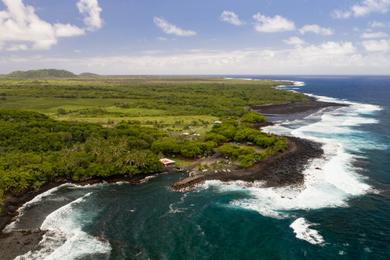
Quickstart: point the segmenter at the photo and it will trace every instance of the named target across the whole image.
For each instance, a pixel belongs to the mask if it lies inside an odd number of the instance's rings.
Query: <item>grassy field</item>
[[[231,116],[239,116],[254,105],[300,101],[306,97],[302,95],[273,89],[278,83],[271,81],[256,81],[226,80],[214,78],[154,77],[107,77],[105,78],[78,78],[39,80],[0,79],[0,109],[11,109],[32,111],[42,113],[58,120],[96,123],[106,126],[112,126],[121,121],[136,121],[144,125],[158,126],[173,131],[190,131],[203,133],[210,127],[211,123],[219,118]]]

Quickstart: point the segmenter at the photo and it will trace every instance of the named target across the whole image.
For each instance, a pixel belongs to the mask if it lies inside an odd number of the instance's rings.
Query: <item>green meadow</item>
[[[219,118],[241,115],[244,111],[249,110],[251,105],[283,103],[304,100],[303,95],[273,89],[272,87],[279,84],[272,81],[250,81],[197,78],[141,77],[125,78],[115,77],[81,78],[35,80],[24,80],[9,78],[0,79],[0,109],[13,109],[39,112],[58,120],[96,123],[107,126],[114,125],[122,121],[136,121],[144,125],[157,125],[173,131],[184,130],[193,127],[197,129],[205,128]]]

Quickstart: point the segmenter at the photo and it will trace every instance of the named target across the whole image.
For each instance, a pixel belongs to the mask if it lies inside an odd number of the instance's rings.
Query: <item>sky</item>
[[[371,74],[390,75],[390,0],[173,0],[0,0],[0,73],[8,73],[15,70],[50,68],[66,69],[76,73],[89,72],[110,75],[181,74],[246,74],[269,75],[273,74],[326,75],[367,75]]]

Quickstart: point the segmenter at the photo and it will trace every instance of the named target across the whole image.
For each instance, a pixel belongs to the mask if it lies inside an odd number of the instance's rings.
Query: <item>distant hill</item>
[[[100,75],[93,73],[86,72],[79,74],[79,77],[89,77],[91,78],[100,77]]]
[[[28,79],[47,78],[70,78],[77,77],[77,75],[71,72],[65,70],[49,69],[43,69],[39,70],[18,71],[16,71],[11,73],[6,76],[8,77],[24,79]]]

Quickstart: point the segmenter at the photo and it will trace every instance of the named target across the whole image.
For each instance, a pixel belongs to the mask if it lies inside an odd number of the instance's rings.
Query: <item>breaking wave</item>
[[[296,219],[290,226],[298,239],[304,240],[312,244],[317,244],[321,245],[325,242],[323,238],[319,233],[319,232],[311,228],[314,224],[307,222],[306,219],[301,217],[301,218]]]
[[[97,238],[90,235],[83,231],[81,226],[81,222],[85,222],[88,217],[83,215],[80,211],[77,210],[77,205],[85,201],[92,193],[87,193],[87,194],[58,209],[47,216],[41,226],[41,230],[47,231],[46,232],[39,244],[37,249],[29,252],[24,255],[16,257],[15,260],[32,259],[43,259],[47,260],[54,259],[76,259],[84,256],[101,255],[108,255],[111,251],[111,247],[109,242],[101,238]]]
[[[6,226],[2,231],[6,233],[14,231],[18,229],[17,226],[19,222],[24,214],[29,208],[33,207],[38,204],[47,199],[50,198],[50,200],[57,199],[56,193],[65,188],[68,189],[87,189],[94,188],[106,185],[108,184],[104,183],[91,184],[83,185],[79,185],[71,183],[65,183],[50,189],[36,196],[32,199],[21,206],[17,211],[17,215],[11,223]]]
[[[17,215],[14,221],[7,225],[3,230],[4,233],[10,232],[14,230],[16,225],[19,221],[21,216],[23,215],[25,210],[34,205],[40,202],[44,199],[50,196],[59,190],[65,187],[69,187],[76,186],[73,184],[72,184],[67,183],[63,184],[48,190],[36,196],[31,200],[27,202],[17,210]]]

